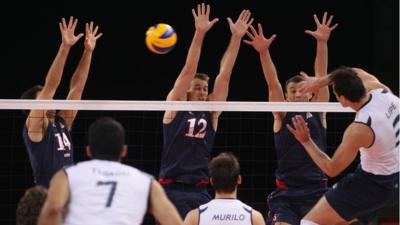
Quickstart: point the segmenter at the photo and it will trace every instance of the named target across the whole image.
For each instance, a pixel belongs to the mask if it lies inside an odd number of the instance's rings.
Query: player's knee
[[[302,219],[300,223],[300,225],[318,225],[318,224],[312,221],[308,220]]]

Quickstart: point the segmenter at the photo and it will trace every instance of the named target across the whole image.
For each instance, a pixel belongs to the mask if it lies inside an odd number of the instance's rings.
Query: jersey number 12
[[[185,136],[190,137],[196,138],[200,138],[200,139],[204,138],[206,134],[207,122],[206,120],[202,118],[198,120],[197,125],[196,122],[196,118],[192,118],[194,119],[188,119],[189,125],[189,129]],[[199,130],[196,134],[195,131],[195,125],[199,126]]]

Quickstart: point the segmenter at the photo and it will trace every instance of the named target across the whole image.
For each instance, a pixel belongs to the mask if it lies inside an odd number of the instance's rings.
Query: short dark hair
[[[203,80],[208,82],[209,80],[209,76],[207,74],[203,73],[196,73],[194,78],[197,79]]]
[[[357,74],[356,71],[349,67],[342,66],[332,72],[330,76],[331,81],[333,85],[333,89],[336,95],[345,97],[352,102],[357,102],[361,100],[366,94],[366,89],[361,79]]]
[[[99,159],[110,160],[118,160],[120,152],[122,148],[125,143],[125,131],[122,125],[117,121],[112,118],[108,117],[103,117],[98,119],[90,125],[88,133],[88,144],[92,152],[93,158]]]
[[[304,79],[303,77],[299,75],[296,75],[290,78],[286,81],[284,91],[285,89],[285,93],[287,93],[288,89],[287,91],[287,85],[288,87],[289,83],[299,83],[305,80]]]
[[[20,98],[22,99],[26,99],[30,100],[32,99],[36,99],[37,92],[42,90],[43,88],[44,87],[40,85],[36,85],[32,87],[23,92]],[[28,116],[30,112],[30,110],[22,110],[24,114],[24,115]]]
[[[240,174],[240,168],[239,163],[236,157],[232,153],[228,152],[223,152],[218,155],[211,160],[208,166],[209,175],[212,179],[214,191],[219,192],[231,193],[236,190],[237,184],[237,180]]]
[[[16,213],[16,225],[36,225],[39,216],[47,196],[47,189],[41,186],[34,186],[26,190],[24,194],[19,201],[17,206]]]

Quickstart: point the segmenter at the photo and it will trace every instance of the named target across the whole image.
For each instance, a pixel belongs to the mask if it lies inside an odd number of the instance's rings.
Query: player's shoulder
[[[265,225],[265,221],[263,216],[260,212],[256,210],[252,210],[252,220],[254,225]]]
[[[246,211],[250,213],[253,211],[252,207],[246,204],[239,200],[237,200],[242,206],[242,208]]]

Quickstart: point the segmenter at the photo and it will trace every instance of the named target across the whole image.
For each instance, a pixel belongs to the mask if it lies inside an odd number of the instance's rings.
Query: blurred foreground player
[[[175,208],[168,199],[159,183],[149,175],[135,168],[120,163],[121,159],[127,155],[127,147],[125,143],[125,131],[120,123],[110,118],[100,118],[90,126],[88,133],[88,145],[86,149],[87,155],[93,160],[82,162],[57,172],[51,181],[48,197],[43,207],[39,220],[39,225],[72,224],[132,224],[137,225],[142,224],[144,216],[148,210],[159,221],[164,225],[178,225],[183,223]]]

